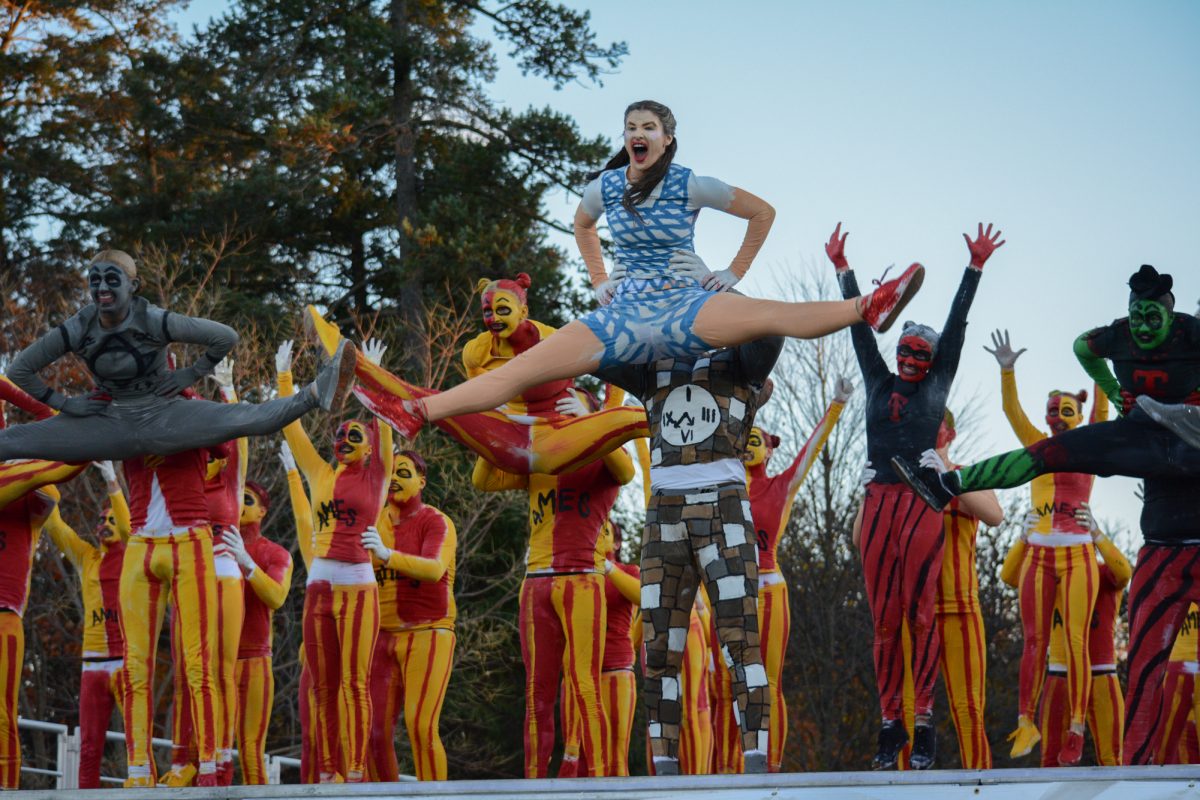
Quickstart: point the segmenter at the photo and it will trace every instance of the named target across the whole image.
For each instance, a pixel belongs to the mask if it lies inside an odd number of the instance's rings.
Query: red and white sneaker
[[[421,431],[427,421],[424,404],[420,399],[404,400],[385,392],[378,392],[356,384],[352,392],[368,410],[382,419],[399,433],[404,438],[412,440]]]
[[[1084,741],[1082,733],[1069,731],[1060,750],[1058,757],[1058,761],[1059,765],[1068,767],[1077,765],[1081,762]]]
[[[924,269],[920,263],[913,263],[898,277],[889,281],[878,283],[878,287],[871,294],[864,297],[859,307],[859,311],[864,321],[877,332],[884,333],[891,327],[923,283]]]

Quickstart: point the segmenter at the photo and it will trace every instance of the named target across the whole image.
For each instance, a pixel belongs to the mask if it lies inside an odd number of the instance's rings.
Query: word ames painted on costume
[[[689,385],[674,388],[664,401],[661,422],[662,437],[670,444],[677,446],[696,444],[707,440],[714,434],[720,422],[720,409],[714,397],[704,388],[694,385]]]
[[[321,503],[317,510],[317,514],[320,528],[326,528],[332,519],[349,526],[354,526],[357,516],[357,510],[347,506],[343,498],[335,498],[331,500]]]
[[[590,493],[572,488],[559,488],[543,493],[539,492],[536,499],[537,503],[536,509],[531,508],[530,515],[531,524],[536,525],[540,524],[545,520],[547,513],[554,515],[573,512],[584,518],[589,517],[591,512],[590,503]]]

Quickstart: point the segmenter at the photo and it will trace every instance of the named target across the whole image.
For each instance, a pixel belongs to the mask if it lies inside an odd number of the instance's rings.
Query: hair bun
[[[1087,402],[1089,395],[1088,389],[1081,389],[1076,395],[1076,397],[1079,402],[1081,406]]]
[[[530,275],[524,272],[522,272],[515,275],[514,282],[523,288],[527,289],[531,286],[532,282]]]
[[[493,282],[491,279],[485,278],[481,278],[476,282],[475,292],[483,292],[486,288],[489,285]]]

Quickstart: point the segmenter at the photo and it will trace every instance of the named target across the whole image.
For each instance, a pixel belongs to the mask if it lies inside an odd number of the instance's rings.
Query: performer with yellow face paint
[[[1098,596],[1089,625],[1088,646],[1091,669],[1091,684],[1086,724],[1091,731],[1097,762],[1100,766],[1116,766],[1121,764],[1124,721],[1124,701],[1116,670],[1115,630],[1122,596],[1132,574],[1132,568],[1127,558],[1099,528],[1086,502],[1076,512],[1076,522],[1088,531],[1100,556]],[[1060,754],[1070,735],[1071,708],[1068,678],[1069,660],[1066,647],[1067,632],[1061,610],[1055,606],[1049,642],[1047,676],[1040,708],[1042,767],[1061,766]],[[1024,568],[1023,563],[1028,557],[1028,538],[1037,528],[1041,516],[1036,511],[1028,515],[1024,530],[1007,555],[1000,576],[1008,585],[1017,586]]]
[[[780,772],[787,730],[786,704],[782,686],[783,665],[790,628],[790,614],[787,587],[777,561],[778,544],[788,523],[796,494],[828,438],[854,388],[847,379],[838,379],[833,400],[811,435],[792,462],[785,470],[773,476],[766,475],[767,464],[781,439],[757,427],[752,429],[744,459],[747,473],[747,487],[757,539],[759,562],[759,600],[758,609],[762,654],[769,684],[771,703],[768,762],[770,772]]]
[[[454,628],[456,609],[453,592],[456,563],[456,532],[453,522],[441,511],[423,503],[422,492],[426,484],[427,465],[416,451],[404,450],[395,455],[387,502],[375,528],[368,528],[362,536],[363,545],[374,554],[375,576],[380,588],[381,627],[371,668],[372,717],[368,770],[371,781],[396,782],[399,778],[394,739],[395,724],[402,709],[418,780],[446,780],[448,776],[446,753],[439,733],[439,722],[452,667],[456,638]]]
[[[520,475],[536,473],[552,475],[570,471],[594,462],[631,439],[648,435],[643,409],[610,404],[597,413],[576,417],[556,412],[556,403],[563,398],[572,381],[558,380],[529,388],[499,410],[465,414],[437,421],[434,425],[502,471]],[[463,351],[463,364],[469,379],[499,368],[553,334],[557,329],[529,318],[526,292],[531,279],[523,272],[514,279],[480,280],[482,318],[486,330],[468,342]],[[438,393],[401,380],[360,354],[355,366],[362,390],[357,394],[364,405],[385,418],[395,403],[427,397]],[[335,352],[341,337],[335,326],[323,320],[310,305],[307,321],[312,324],[327,352]]]
[[[315,528],[314,559],[309,571],[303,612],[305,657],[312,674],[317,719],[321,783],[335,782],[338,778],[342,707],[346,717],[345,782],[363,782],[371,721],[370,666],[379,629],[378,587],[361,535],[377,520],[385,500],[388,478],[392,470],[392,429],[373,420],[369,424],[353,421],[341,424],[334,438],[334,465],[322,460],[298,420],[283,428],[285,437],[311,492]],[[280,396],[291,395],[290,342],[276,355]]]
[[[1200,718],[1200,693],[1197,689],[1196,677],[1200,672],[1200,607],[1192,603],[1169,656],[1163,691],[1164,699],[1165,721],[1157,763],[1166,764],[1199,763],[1188,756],[1186,742],[1189,725],[1195,729],[1195,721]]]
[[[78,780],[79,788],[100,788],[100,767],[113,710],[121,708],[124,653],[124,642],[121,629],[119,585],[126,540],[130,534],[130,511],[111,463],[102,461],[96,465],[105,478],[109,499],[95,528],[96,544],[84,540],[62,518],[56,509],[44,528],[54,544],[70,561],[78,574],[83,602],[82,670],[80,688],[80,746]]]
[[[1090,685],[1087,651],[1087,627],[1098,590],[1096,558],[1089,534],[1075,519],[1075,511],[1088,502],[1094,481],[1094,475],[1063,472],[1042,474],[1031,482],[1033,509],[1040,519],[1032,533],[1019,588],[1025,645],[1022,658],[1018,726],[1009,738],[1013,743],[1011,757],[1020,757],[1030,752],[1041,736],[1033,721],[1046,671],[1045,663],[1053,608],[1060,607],[1064,616],[1071,715],[1070,733],[1060,753],[1066,765],[1077,763],[1082,754],[1083,736]],[[1003,409],[1022,445],[1028,447],[1048,438],[1031,423],[1021,406],[1017,391],[1014,365],[1024,350],[1013,351],[1007,331],[992,333],[994,349],[985,348],[1000,363]],[[1046,421],[1052,437],[1074,429],[1082,422],[1087,392],[1070,393],[1052,390],[1046,405]],[[1104,422],[1108,416],[1108,397],[1097,391],[1091,422]]]
[[[246,785],[266,784],[265,741],[273,707],[274,685],[272,663],[273,613],[283,605],[291,586],[292,559],[288,550],[261,535],[261,524],[270,506],[270,497],[263,485],[246,480],[238,529],[224,532],[225,543],[244,576],[244,619],[240,633],[235,674],[236,690],[236,737],[242,768],[242,782]]]
[[[603,633],[607,627],[602,560],[596,555],[596,541],[622,486],[633,478],[632,459],[619,447],[598,461],[572,472],[555,476],[539,474],[517,475],[500,472],[483,459],[478,460],[472,482],[482,491],[528,490],[531,529],[526,578],[522,586],[520,605],[522,654],[526,669],[526,714],[525,777],[546,777],[555,739],[554,704],[564,669],[583,719],[581,750],[588,776],[603,776],[608,760],[604,754],[608,738],[599,695]],[[562,413],[580,416],[596,411],[574,394],[555,403]]]

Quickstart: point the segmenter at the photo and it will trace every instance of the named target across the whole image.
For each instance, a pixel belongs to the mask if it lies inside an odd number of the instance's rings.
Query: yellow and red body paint
[[[680,728],[679,753],[680,774],[710,774],[713,754],[713,734],[712,719],[708,689],[708,667],[712,654],[700,615],[694,607],[691,613],[680,678],[682,698],[682,722]]]
[[[73,565],[79,577],[83,606],[82,669],[80,691],[80,737],[79,788],[100,788],[100,766],[106,741],[106,734],[114,708],[120,708],[122,701],[124,642],[121,634],[119,585],[126,540],[130,533],[130,514],[123,492],[117,491],[109,495],[112,518],[116,533],[103,539],[99,547],[84,540],[63,520],[56,509],[43,529]]]
[[[127,545],[121,581],[121,617],[126,647],[124,708],[129,767],[154,768],[150,742],[153,726],[153,679],[157,640],[168,599],[180,617],[183,662],[190,702],[186,704],[191,714],[198,757],[202,766],[215,760],[218,706],[216,697],[215,648],[218,639],[216,586],[210,529],[206,525],[163,536],[132,536]]]
[[[777,554],[779,541],[787,527],[796,495],[816,458],[823,448],[844,407],[844,403],[833,401],[803,446],[786,470],[772,476],[767,475],[767,460],[755,452],[747,467],[747,487],[758,545],[759,567],[759,618],[761,646],[770,689],[771,702],[768,767],[773,773],[780,770],[787,732],[787,715],[782,683],[783,666],[790,626],[790,611],[787,601],[787,587],[778,568]],[[756,429],[760,440],[767,435]],[[770,452],[764,441],[760,446]]]
[[[55,508],[58,493],[46,484],[37,484],[35,480],[26,491],[14,497],[10,495],[0,510],[0,539],[3,543],[4,558],[0,560],[0,683],[3,693],[0,697],[0,788],[19,789],[21,761],[20,740],[18,730],[18,697],[23,669],[24,637],[22,618],[27,603],[34,551],[43,525]],[[59,469],[48,462],[34,462],[42,464],[33,471],[44,478]],[[0,473],[13,467],[26,465],[0,464]],[[8,491],[16,484],[9,484]]]
[[[986,673],[986,639],[978,596],[978,581],[975,545],[979,520],[964,512],[957,498],[944,513],[945,544],[935,609],[941,643],[940,664],[958,740],[962,767],[968,769],[989,769],[993,764],[984,724]]]
[[[237,690],[237,743],[241,761],[243,784],[265,784],[267,780],[265,765],[265,740],[273,706],[274,683],[272,671],[272,623],[274,611],[281,607],[290,588],[293,567],[291,557],[287,550],[261,536],[258,522],[243,525],[242,535],[247,551],[255,563],[255,570],[245,579],[244,592],[245,615],[237,652],[236,678]]]
[[[509,403],[504,412],[494,411],[461,415],[432,423],[497,468],[515,474],[556,474],[568,472],[600,459],[617,447],[635,438],[649,436],[645,415],[641,408],[621,406],[612,394],[601,411],[580,417],[563,416],[554,409],[555,403],[562,395],[563,387],[548,395],[540,387]],[[404,381],[377,365],[372,364],[359,352],[356,363],[358,385],[355,392],[366,407],[387,419],[390,407],[403,401],[424,398],[437,392]],[[332,353],[341,337],[336,328],[310,310],[324,346]],[[471,355],[470,375],[492,370],[507,358]],[[464,357],[473,349],[470,343]]]
[[[733,694],[732,677],[719,648],[714,648],[710,672],[710,714],[713,725],[713,764],[712,771],[716,774],[741,774],[744,770],[741,733],[735,714],[735,699]],[[710,624],[709,641],[717,641],[715,618]]]
[[[456,640],[454,629],[456,615],[453,588],[456,565],[456,532],[452,521],[437,509],[423,504],[418,495],[400,505],[390,501],[380,517],[378,529],[384,544],[393,552],[387,563],[375,562],[375,573],[380,592],[381,630],[376,644],[371,674],[372,714],[368,771],[371,780],[398,781],[398,766],[395,753],[394,730],[399,714],[403,710],[417,776],[421,780],[446,780],[448,776],[446,753],[440,736],[439,723],[452,666]]]
[[[1197,719],[1200,719],[1200,693],[1197,689],[1197,676],[1200,672],[1200,607],[1193,603],[1189,608],[1184,622],[1180,629],[1170,653],[1163,688],[1165,714],[1157,760],[1158,764],[1197,763],[1188,752],[1189,748],[1188,736],[1189,728],[1194,732]]]

